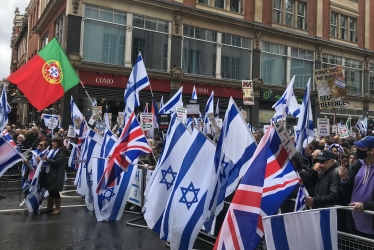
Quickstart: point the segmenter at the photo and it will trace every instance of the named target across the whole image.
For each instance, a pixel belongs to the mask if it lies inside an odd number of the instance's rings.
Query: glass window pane
[[[169,31],[169,22],[165,22],[165,21],[158,20],[158,31],[163,32],[164,32],[168,33]]]
[[[287,58],[284,56],[275,55],[271,54],[263,53],[261,55],[261,77],[264,81],[265,83],[277,85],[286,85],[286,72]]]
[[[275,10],[273,10],[273,17],[272,21],[276,23],[281,23],[282,21],[281,11]]]
[[[352,94],[362,95],[362,70],[347,68],[345,68],[346,84],[347,93]]]
[[[262,50],[266,52],[270,52],[270,43],[267,42],[263,42],[262,45]]]
[[[273,1],[273,5],[274,7],[272,8],[280,10],[282,9],[281,5],[282,7],[282,0],[275,0]]]
[[[190,37],[194,37],[194,28],[190,26],[183,26],[183,35],[186,36]]]
[[[298,57],[298,49],[296,48],[291,48],[291,56],[294,57]]]
[[[198,3],[207,4],[208,4],[208,0],[199,0]]]
[[[126,14],[124,13],[118,12],[114,12],[114,23],[122,24],[126,25]]]
[[[270,52],[272,53],[279,54],[279,45],[277,44],[270,44]]]
[[[299,2],[298,5],[298,15],[303,16],[305,16],[305,3],[303,3]]]
[[[215,76],[216,54],[216,45],[213,43],[190,39],[185,38],[183,41],[182,66],[183,69],[186,73],[193,74],[209,76]]]
[[[232,45],[235,46],[241,47],[241,37],[235,36],[233,34],[232,39]]]
[[[139,50],[142,54],[146,69],[147,68],[161,70],[167,70],[167,61],[168,35],[151,31],[136,29],[133,30],[132,47],[132,63],[134,64],[138,55]]]
[[[89,20],[85,20],[84,31],[83,56],[85,61],[101,63],[119,65],[124,66],[125,48],[125,40],[126,30],[124,26],[122,26],[106,23]]]
[[[251,55],[249,50],[242,49],[228,46],[222,46],[221,57],[221,74],[222,78],[235,79],[240,80],[250,78],[250,72],[251,70],[250,65]]]
[[[239,8],[240,4],[240,0],[231,0],[230,3],[230,11],[238,12],[240,11]]]
[[[287,47],[282,45],[279,45],[279,54],[283,55],[287,55]]]
[[[304,59],[306,58],[306,51],[302,49],[299,49],[299,58]]]
[[[307,51],[306,58],[306,59],[313,60],[314,56],[313,58],[314,53],[309,51]]]
[[[216,42],[217,33],[212,31],[207,30],[207,40],[209,41]]]
[[[104,21],[113,22],[113,12],[112,10],[102,9],[101,7],[100,12],[100,14],[99,19]]]
[[[331,13],[331,24],[337,24],[337,14],[335,13]]]
[[[231,45],[231,35],[227,34],[224,34],[223,32],[222,37],[222,43],[224,44]]]
[[[286,16],[285,24],[289,26],[294,26],[294,18],[293,14],[291,14],[287,13]]]
[[[134,15],[133,18],[133,26],[137,27],[144,28],[144,17]]]
[[[291,61],[291,70],[290,72],[291,76],[296,75],[294,85],[294,87],[301,88],[305,88],[310,77],[311,79],[313,75],[313,62],[299,59],[292,58]]]
[[[224,0],[215,0],[215,7],[224,9]]]
[[[153,30],[157,30],[157,21],[156,19],[148,18],[147,16],[145,23],[145,28],[148,29]]]
[[[206,38],[206,30],[204,29],[199,28],[195,28],[195,38],[200,39],[201,39],[205,40]]]
[[[85,9],[85,17],[94,19],[98,19],[99,8],[91,6],[86,6]]]
[[[250,48],[250,39],[246,38],[242,38],[242,47],[246,48]]]

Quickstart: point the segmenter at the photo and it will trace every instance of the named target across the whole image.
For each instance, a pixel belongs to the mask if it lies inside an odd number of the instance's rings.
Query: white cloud
[[[19,8],[20,14],[24,14],[26,8],[31,0],[8,0],[6,1],[1,1],[0,16],[0,75],[0,80],[9,76],[10,72],[11,54],[10,42],[12,34],[13,23],[14,17],[14,12],[17,6]]]

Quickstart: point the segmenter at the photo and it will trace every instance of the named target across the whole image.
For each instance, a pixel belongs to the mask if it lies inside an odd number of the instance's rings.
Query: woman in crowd
[[[40,212],[52,212],[51,214],[55,215],[60,213],[61,205],[61,201],[60,192],[63,188],[65,173],[65,152],[62,138],[54,138],[52,141],[52,148],[47,155],[44,156],[43,159],[47,164],[45,168],[43,168],[45,177],[41,180],[43,188],[47,189],[49,194],[47,202],[47,207]],[[40,156],[36,158],[40,161]],[[53,205],[55,205],[55,209],[53,209]]]

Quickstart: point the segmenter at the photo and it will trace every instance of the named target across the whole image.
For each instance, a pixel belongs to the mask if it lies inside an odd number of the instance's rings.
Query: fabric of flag
[[[140,105],[139,96],[139,92],[143,89],[150,85],[150,84],[146,69],[143,59],[140,53],[139,54],[131,72],[124,94],[124,99],[125,107],[129,108],[133,112],[135,108],[136,107]]]
[[[207,114],[210,113],[214,113],[214,91],[212,91],[210,96],[207,102],[205,110],[204,119],[204,126],[203,131],[205,134],[209,134],[211,133],[210,124]]]
[[[107,166],[99,183],[96,192],[100,194],[104,190],[109,187],[112,187],[116,185],[116,180],[120,175],[122,171],[127,171],[129,164],[134,163],[140,155],[150,153],[153,151],[148,144],[147,140],[135,117],[135,113],[132,113],[129,118],[129,121],[126,125],[117,144],[114,149]]]
[[[105,129],[109,129],[109,130],[111,129],[109,116],[108,113],[108,106],[106,106],[106,108],[104,116],[104,121]]]
[[[10,168],[15,164],[24,159],[22,157],[20,151],[6,130],[4,130],[1,137],[0,138],[0,153],[1,151],[0,158],[0,177]]]
[[[216,116],[214,117],[219,118],[219,97],[216,104],[215,115]]]
[[[187,143],[191,137],[191,133],[183,123],[174,115],[170,124],[170,135],[168,135],[165,142],[164,151],[157,167],[153,173],[147,188],[149,190],[147,194],[147,200],[144,206],[144,218],[147,223],[148,227],[159,234],[160,234],[161,224],[168,198],[173,188],[176,177],[182,163],[183,157],[178,157],[185,155],[187,148]]]
[[[0,104],[0,131],[4,131],[3,130],[8,123],[8,114],[10,113],[11,109],[7,101],[6,87],[7,86],[3,85],[2,93],[0,99],[1,97]]]
[[[181,167],[176,177],[173,189],[168,200],[161,226],[161,237],[170,241],[170,249],[191,249],[199,232],[202,227],[204,222],[208,215],[209,202],[213,194],[214,187],[218,177],[214,164],[214,156],[215,146],[200,130],[194,130],[188,144],[186,153],[183,158]]]
[[[62,49],[57,39],[53,38],[50,42],[22,67],[13,73],[8,78],[9,81],[17,85],[20,90],[22,91],[33,106],[38,110],[42,110],[44,109],[54,102],[63,97],[64,93],[79,83],[80,81],[76,73],[69,60]]]
[[[365,130],[364,136],[365,135],[367,134],[368,120],[368,112],[367,112],[364,117],[363,122]]]
[[[147,102],[146,105],[144,109],[143,113],[149,113],[148,104]]]
[[[309,196],[308,192],[303,184],[301,184],[298,191],[295,204],[295,212],[305,210],[306,208],[306,197],[310,197]]]
[[[313,116],[311,106],[310,96],[311,86],[311,80],[310,77],[305,91],[298,121],[296,128],[296,136],[295,140],[296,144],[296,148],[299,152],[303,152],[303,149],[310,143],[314,140],[314,133]]]
[[[233,192],[234,192],[238,185],[239,181],[247,170],[249,166],[249,163],[257,147],[256,141],[255,140],[233,99],[230,98],[224,121],[214,156],[216,169],[220,172],[217,184],[214,200],[211,205],[211,210],[215,211],[213,215],[217,216],[222,209],[224,204],[224,199]],[[211,217],[210,221],[204,224],[206,230],[210,231],[214,217]]]
[[[355,126],[357,130],[358,130],[361,135],[366,135],[367,128],[366,127],[364,123],[364,118],[361,116],[363,115],[361,115],[358,120]]]
[[[263,218],[263,223],[266,235],[266,245],[267,249],[272,250],[302,249],[309,250],[321,249],[322,250],[338,250],[337,227],[337,216],[336,209],[331,209],[309,210],[307,211],[290,213],[266,217]]]
[[[158,113],[159,113],[158,109],[157,104],[154,98],[152,98],[152,103],[151,112],[153,115],[153,128],[150,132],[149,130],[149,136],[154,139],[155,134],[153,133],[155,133],[155,129],[159,130],[157,129],[159,128],[158,123]]]
[[[78,139],[77,143],[73,148],[70,156],[69,157],[69,167],[74,168],[72,169],[78,170],[81,164],[79,161],[82,160],[82,153],[88,132],[89,132],[89,128],[86,123],[84,119],[82,119],[80,124],[80,128],[78,134]],[[79,174],[77,174],[76,177],[74,184],[77,185],[77,178],[79,178]]]
[[[198,99],[195,86],[194,85],[191,97],[191,100],[197,100]]]
[[[53,128],[52,129],[52,130],[57,127],[59,127],[60,120],[59,122],[59,120],[60,116],[58,115],[52,115],[46,114],[42,114],[43,116],[44,123],[47,128],[48,128],[48,127],[50,123],[50,121],[52,117],[58,121],[55,123]]]
[[[163,97],[162,95],[160,102],[160,109],[164,106]]]
[[[346,124],[345,124],[348,131],[351,131],[351,116],[349,116],[346,122]]]
[[[271,124],[258,146],[251,160],[250,165],[241,182],[230,206],[216,243],[214,249],[255,249],[264,235],[262,220],[262,216],[267,216],[274,215],[291,193],[299,182],[299,178],[289,158],[286,150],[282,145],[279,135],[275,132],[274,125]]]
[[[194,127],[195,122],[193,118],[187,118],[186,122],[186,126],[189,131],[192,132]]]
[[[39,211],[38,210],[42,202],[42,199],[47,191],[43,188],[42,188],[39,182],[39,178],[43,165],[44,162],[42,160],[35,166],[37,166],[29,188],[25,199],[26,201],[25,203],[27,207],[29,212]],[[43,156],[48,154],[49,150],[49,146],[48,149],[44,150],[44,151],[39,153],[39,157],[43,159]]]
[[[72,96],[71,97],[70,105],[71,115],[71,124],[75,130],[77,135],[78,133],[79,135],[80,127],[81,123],[84,118],[83,114],[81,112],[75,103]]]
[[[285,91],[281,97],[272,107],[273,108],[274,108],[276,112],[274,116],[276,122],[277,121],[283,118],[283,116],[287,115],[288,114],[292,116],[297,117],[298,116],[300,112],[299,105],[294,94],[293,89],[295,78],[295,76],[293,76]]]
[[[176,93],[166,104],[161,107],[160,106],[159,114],[169,114],[173,112],[175,112],[175,108],[183,106],[182,99],[182,97],[183,85]]]

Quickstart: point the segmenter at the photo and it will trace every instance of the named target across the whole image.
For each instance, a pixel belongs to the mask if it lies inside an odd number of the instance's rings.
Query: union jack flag
[[[7,141],[15,148],[17,152],[21,153],[21,152],[14,141],[13,140],[11,136],[8,132],[8,131],[4,129],[3,132],[3,137],[6,138]]]
[[[272,124],[264,136],[254,154],[251,161],[250,166],[244,176],[237,190],[227,213],[219,235],[217,238],[214,249],[255,249],[264,235],[264,230],[261,217],[266,216],[274,215],[280,206],[300,181],[291,163],[288,158],[288,153],[282,145],[281,141]]]
[[[112,187],[116,185],[116,181],[122,172],[127,170],[130,164],[136,160],[139,156],[144,154],[151,153],[152,151],[136,118],[134,112],[132,112],[126,125],[122,132],[121,136],[119,140],[115,146],[112,154],[109,160],[106,168],[98,184],[96,192],[99,194],[108,187]]]

